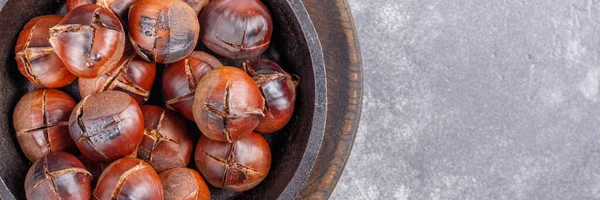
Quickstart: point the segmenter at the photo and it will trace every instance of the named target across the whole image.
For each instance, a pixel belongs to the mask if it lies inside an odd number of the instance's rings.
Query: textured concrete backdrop
[[[600,57],[600,1],[593,0],[349,0],[359,34],[364,62],[365,88],[362,120],[351,157],[331,199],[600,199]]]

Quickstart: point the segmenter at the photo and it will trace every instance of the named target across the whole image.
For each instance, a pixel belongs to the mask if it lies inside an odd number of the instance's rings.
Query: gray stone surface
[[[359,33],[364,63],[365,88],[362,120],[351,157],[331,199],[600,199],[600,1],[594,0],[349,0]]]

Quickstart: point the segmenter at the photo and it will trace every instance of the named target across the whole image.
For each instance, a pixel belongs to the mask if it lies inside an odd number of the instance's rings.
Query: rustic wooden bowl
[[[315,30],[306,10],[301,1],[291,0],[286,1],[278,0],[263,0],[273,15],[275,29],[270,49],[263,55],[281,64],[287,71],[300,76],[302,80],[299,88],[295,115],[286,128],[276,134],[266,136],[271,146],[273,157],[271,169],[268,177],[258,186],[251,190],[240,194],[236,194],[223,190],[213,189],[213,199],[261,199],[292,198],[298,194],[308,177],[319,152],[324,133],[325,125],[327,99],[325,72],[322,50]],[[0,100],[0,135],[0,155],[3,160],[0,164],[0,199],[25,199],[23,184],[24,177],[31,163],[24,157],[16,141],[14,130],[12,126],[12,113],[18,99],[31,88],[17,69],[14,57],[14,47],[18,34],[27,21],[36,16],[56,13],[65,0],[0,0],[0,62]],[[150,103],[158,105],[164,105],[159,88],[156,83]],[[68,87],[63,89],[76,97],[76,92],[71,89],[75,87]],[[235,65],[240,63],[226,61],[225,63]],[[207,50],[199,44],[198,49]]]

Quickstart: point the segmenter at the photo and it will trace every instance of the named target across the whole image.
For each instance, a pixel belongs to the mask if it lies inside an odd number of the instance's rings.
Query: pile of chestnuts
[[[271,149],[262,134],[271,134],[283,128],[293,116],[298,78],[286,72],[276,63],[261,56],[269,47],[273,28],[271,13],[260,0],[137,0],[66,0],[66,15],[45,15],[31,19],[22,29],[15,47],[18,69],[34,88],[19,100],[14,110],[13,124],[18,142],[24,155],[33,163],[27,174],[24,185],[27,199],[210,199],[210,190],[206,182],[214,187],[241,193],[253,188],[268,176],[271,165]],[[206,51],[197,51],[198,39],[204,46]],[[151,97],[160,98],[159,103],[147,103]],[[243,63],[239,66],[225,66],[221,63]],[[194,162],[197,169],[188,168]]]

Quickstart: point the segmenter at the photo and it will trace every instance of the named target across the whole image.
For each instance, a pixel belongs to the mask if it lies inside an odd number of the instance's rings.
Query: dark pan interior
[[[271,199],[282,198],[287,199],[296,195],[306,180],[317,156],[322,141],[325,123],[326,103],[325,74],[321,48],[313,26],[301,2],[294,0],[262,0],[272,13],[274,24],[274,30],[271,46],[263,56],[278,62],[285,70],[302,78],[298,91],[295,114],[290,123],[282,130],[275,134],[265,135],[270,144],[273,156],[270,174],[259,186],[249,191],[238,194],[219,189],[211,188],[212,199]],[[2,7],[2,0],[0,0],[0,121],[0,157],[0,199],[24,199],[24,177],[31,163],[24,157],[17,142],[12,125],[12,115],[13,109],[20,97],[33,88],[18,71],[14,58],[14,45],[20,31],[29,19],[41,15],[58,13],[65,0],[10,0]],[[149,104],[164,106],[159,84],[155,84]],[[62,89],[77,98],[76,85]],[[239,66],[240,62],[230,61],[220,58],[226,65]],[[209,51],[199,43],[197,50]],[[164,66],[160,66],[157,81],[160,77]]]

